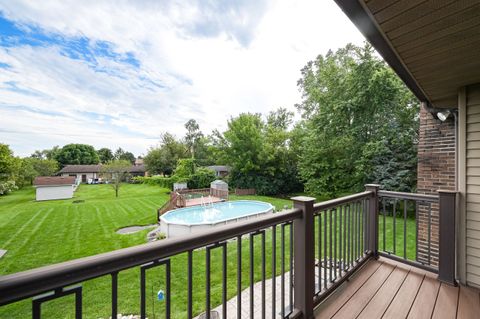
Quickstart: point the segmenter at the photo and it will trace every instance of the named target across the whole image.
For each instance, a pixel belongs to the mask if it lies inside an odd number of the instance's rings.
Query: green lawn
[[[121,235],[114,233],[117,229],[125,226],[150,224],[155,222],[156,210],[168,199],[167,190],[147,185],[123,185],[120,191],[120,197],[115,199],[113,189],[107,185],[81,185],[72,200],[65,200],[42,202],[34,202],[34,188],[24,189],[0,198],[0,248],[9,250],[0,261],[0,274],[3,275],[29,269],[144,243],[148,230],[128,235]],[[110,278],[106,277],[84,282],[84,316],[88,318],[109,317],[110,305]],[[186,317],[186,253],[172,258],[172,313],[175,318]],[[119,313],[139,313],[139,268],[119,273]],[[195,304],[194,310],[197,314],[204,309],[205,291],[205,251],[201,250],[194,253]],[[158,290],[166,287],[160,274],[163,269],[152,269],[147,272],[147,310],[150,318],[157,317],[164,307],[164,303],[151,301]],[[67,297],[60,300],[50,302],[42,308],[44,318],[73,318],[73,298]],[[221,253],[217,248],[212,255],[212,305],[221,303]],[[0,318],[24,318],[30,316],[31,306],[30,301],[24,301],[0,308]],[[236,242],[228,245],[228,297],[235,295],[236,283]],[[241,199],[254,199],[268,201],[280,209],[287,205],[291,206],[291,201],[287,200],[256,196],[246,196]],[[243,286],[248,286],[248,259],[243,257]],[[255,242],[255,258],[260,261],[260,237]],[[244,257],[248,255],[248,239],[243,242]],[[271,252],[270,232],[267,232],[267,246]],[[271,273],[269,261],[267,274]],[[80,203],[72,203],[79,200],[85,201]]]
[[[114,233],[117,229],[125,226],[150,224],[155,222],[156,210],[168,199],[167,190],[147,185],[123,185],[118,200],[114,196],[113,189],[107,185],[81,185],[73,200],[42,202],[35,202],[33,188],[21,190],[0,199],[0,248],[7,249],[8,253],[0,260],[0,275],[6,274],[144,243],[148,230],[128,235],[121,235]],[[108,318],[110,310],[110,278],[107,276],[83,283],[84,318]],[[171,257],[172,303],[172,318],[186,318],[187,280],[186,276],[187,258],[186,253]],[[139,276],[139,267],[119,273],[119,312],[125,314],[138,314],[140,293]],[[163,267],[147,270],[147,312],[149,318],[164,318],[164,303],[155,300],[157,291],[165,288],[165,275]],[[199,314],[205,308],[205,250],[194,251],[194,285],[193,289],[194,313]],[[44,318],[74,318],[74,304],[72,296],[47,303],[42,309]],[[221,249],[216,249],[212,252],[211,273],[211,293],[212,307],[221,303]],[[228,299],[236,295],[237,255],[235,240],[227,245],[227,287]],[[24,318],[30,316],[31,304],[28,300],[0,308],[0,318]],[[279,210],[293,205],[290,200],[261,196],[231,196],[230,200],[241,199],[252,199],[270,202]],[[242,287],[247,287],[249,283],[249,240],[244,238],[242,248]],[[257,236],[255,242],[255,280],[260,280],[261,238]],[[266,234],[266,244],[267,276],[271,276],[272,233],[270,229]],[[280,227],[277,231],[277,274],[280,274]],[[403,226],[397,226],[397,245],[403,241],[399,236]],[[414,236],[413,220],[409,220],[408,232]],[[391,218],[387,218],[387,233],[391,228]],[[288,241],[286,247],[286,267],[288,270]],[[391,234],[387,238],[387,249],[391,238]],[[73,203],[74,200],[85,200],[80,203]],[[287,227],[286,235],[288,239],[289,231]]]

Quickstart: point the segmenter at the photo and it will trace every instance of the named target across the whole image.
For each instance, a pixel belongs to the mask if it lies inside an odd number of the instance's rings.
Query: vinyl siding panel
[[[467,87],[467,97],[466,142],[466,231],[466,274],[467,284],[480,287],[480,85]]]

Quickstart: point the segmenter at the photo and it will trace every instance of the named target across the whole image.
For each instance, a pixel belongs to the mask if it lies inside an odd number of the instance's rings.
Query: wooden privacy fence
[[[253,188],[243,189],[236,188],[235,191],[235,195],[241,195],[239,196],[248,195],[256,195],[256,189]]]

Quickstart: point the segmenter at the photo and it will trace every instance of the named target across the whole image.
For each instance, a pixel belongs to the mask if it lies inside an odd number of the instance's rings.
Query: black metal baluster
[[[271,285],[272,289],[271,294],[272,292],[272,319],[274,319],[276,315],[276,226],[272,226],[272,283]]]
[[[222,248],[222,274],[223,278],[222,297],[222,312],[223,318],[227,318],[227,247],[226,243],[224,243],[220,246],[224,246]]]
[[[320,293],[322,289],[322,266],[321,268],[322,262],[322,226],[321,215],[317,215],[318,223],[318,239],[317,237],[318,243],[318,248],[317,246],[318,254],[318,293]]]
[[[170,260],[166,260],[164,263],[166,267],[166,318],[169,319],[171,316],[171,271]]]
[[[334,255],[333,259],[334,275],[334,281],[337,280],[337,269],[338,271],[337,262],[338,258],[337,257],[337,234],[338,236],[337,229],[337,209],[335,208],[330,212],[334,214],[333,219],[334,217],[334,225],[333,229],[334,235]]]
[[[332,210],[330,210],[329,213],[329,281],[332,282],[333,282],[332,268],[333,248],[333,225]]]
[[[393,254],[396,255],[396,211],[397,201],[395,198],[393,205],[394,205],[393,210]]]
[[[328,269],[327,262],[328,262],[327,259],[328,255],[327,250],[327,233],[328,229],[327,220],[327,211],[323,211],[322,213],[324,220],[324,230],[323,228],[324,236],[324,241],[323,245],[324,251],[323,273],[324,273],[323,277],[324,287],[325,291],[327,288],[327,267]]]
[[[115,272],[111,274],[112,288],[112,302],[111,300],[112,306],[111,312],[112,318],[117,318],[117,314],[118,292],[118,272]]]
[[[419,229],[418,225],[419,217],[418,213],[419,207],[419,203],[417,202],[415,202],[415,226],[416,230],[415,241],[415,260],[418,261],[418,237]]]
[[[357,253],[357,208],[356,203],[352,203],[352,207],[353,223],[353,232],[352,230],[353,243],[352,263],[352,267],[355,262],[357,257],[356,255]]]
[[[265,233],[263,230],[262,233],[261,237],[262,243],[262,256],[261,254],[262,262],[262,319],[265,319],[266,313],[266,305],[265,307],[266,301],[266,283],[265,285],[266,277],[266,265],[265,238]],[[223,317],[226,318],[226,316]]]
[[[382,198],[383,214],[383,251],[386,251],[386,215],[385,202],[385,198]]]
[[[242,292],[242,242],[241,236],[238,236],[237,239],[237,318],[241,318],[241,306],[242,300],[241,296]]]
[[[361,236],[361,229],[362,225],[361,212],[361,206],[360,201],[358,201],[356,202],[357,212],[357,252],[356,250],[357,258],[357,263],[360,259],[361,253],[361,241],[362,243]]]
[[[431,215],[432,205],[433,204],[429,203],[429,207],[428,222],[428,235],[427,233],[428,239],[428,265],[431,265]]]
[[[347,244],[346,229],[347,222],[346,211],[346,205],[344,205],[342,206],[343,224],[342,234],[343,238],[343,244],[342,265],[342,269],[344,273],[346,270],[346,248]]]
[[[289,256],[290,260],[289,283],[289,290],[290,288],[289,295],[289,300],[290,304],[289,313],[292,313],[294,305],[293,304],[293,282],[294,284],[293,271],[293,243],[294,237],[293,222],[289,222],[290,237]]]
[[[188,282],[187,293],[187,299],[188,297],[187,304],[187,313],[188,319],[192,319],[193,313],[192,308],[192,304],[193,298],[192,300],[193,282],[193,260],[192,256],[193,254],[192,250],[189,250],[188,253],[187,278]]]
[[[350,209],[351,209],[351,205],[349,203],[347,206],[348,227],[347,232],[348,230],[348,243],[347,247],[348,251],[348,257],[347,255],[348,261],[347,265],[348,269],[350,269],[352,265],[352,256],[351,258],[352,250],[352,238],[351,233],[352,225]]]
[[[210,271],[210,266],[211,252],[209,248],[207,246],[206,251],[206,314],[206,319],[210,319]]]
[[[403,238],[404,242],[403,245],[404,255],[404,259],[407,259],[407,202],[408,201],[404,200],[404,217]]]
[[[142,267],[141,269],[140,280],[140,289],[141,293],[140,298],[140,315],[141,319],[145,319],[146,317],[146,274]]]
[[[367,200],[363,199],[365,200],[362,200],[362,229],[361,234],[362,242],[361,240],[362,246],[361,255],[363,259],[363,257],[365,253],[366,243],[365,244],[366,238],[365,233],[365,229],[367,229],[367,225],[366,210]]]
[[[250,252],[249,250],[250,258],[250,297],[249,301],[250,311],[250,319],[254,319],[254,238],[253,234],[250,234],[249,237]]]
[[[282,319],[285,317],[285,224],[282,224],[281,229],[281,309]]]

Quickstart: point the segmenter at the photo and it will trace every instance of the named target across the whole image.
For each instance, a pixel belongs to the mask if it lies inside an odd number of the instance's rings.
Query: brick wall
[[[420,114],[420,125],[418,151],[418,169],[417,192],[425,194],[437,194],[437,190],[441,189],[448,190],[455,190],[455,126],[453,116],[449,117],[444,123],[440,121],[422,107]],[[438,265],[438,205],[428,205],[420,204],[418,208],[418,253],[417,260],[426,263],[430,260],[431,264]],[[428,251],[429,234],[430,232],[431,252]]]

